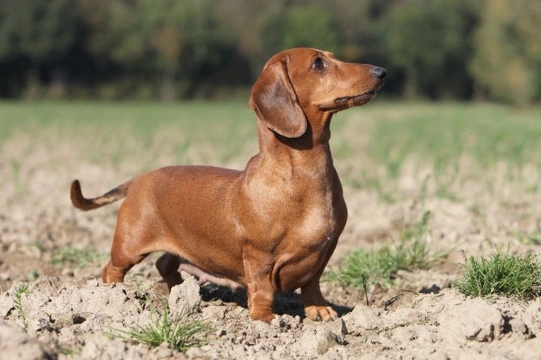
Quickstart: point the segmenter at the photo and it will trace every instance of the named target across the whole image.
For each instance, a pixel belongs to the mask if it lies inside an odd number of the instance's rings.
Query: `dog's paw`
[[[250,315],[253,320],[257,320],[265,322],[270,323],[275,317],[273,313],[268,311],[250,311]]]
[[[330,306],[307,306],[305,309],[305,314],[307,318],[313,321],[322,321],[333,320],[338,318],[337,312],[333,310]]]
[[[257,320],[262,321],[268,323],[270,323],[275,318],[273,314],[270,314],[266,315],[251,315],[251,317],[253,320]]]

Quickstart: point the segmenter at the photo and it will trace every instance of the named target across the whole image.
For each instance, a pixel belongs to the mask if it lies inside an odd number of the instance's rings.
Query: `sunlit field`
[[[521,340],[523,351],[536,346],[534,334],[541,331],[537,256],[541,242],[541,108],[520,109],[487,103],[421,103],[387,102],[377,98],[373,103],[334,115],[331,143],[335,166],[342,180],[349,220],[323,278],[323,293],[337,307],[347,326],[346,343],[339,344],[345,353],[357,357],[361,348],[377,356],[387,349],[381,334],[404,347],[412,346],[411,336],[394,331],[394,323],[406,332],[431,332],[413,343],[420,359],[428,357],[435,341],[457,355],[466,347],[497,356]],[[14,326],[22,329],[42,343],[52,343],[56,353],[84,353],[87,348],[68,334],[92,335],[69,322],[57,320],[54,334],[35,328],[44,316],[41,303],[54,304],[65,295],[74,300],[89,295],[87,300],[46,310],[52,320],[64,316],[66,306],[74,310],[72,315],[109,311],[111,305],[95,310],[80,307],[94,299],[117,299],[122,305],[103,323],[127,331],[152,318],[151,307],[163,306],[163,294],[154,265],[157,255],[150,256],[130,271],[126,284],[112,288],[98,283],[102,267],[107,260],[119,204],[86,213],[75,210],[69,202],[69,183],[76,178],[81,180],[84,195],[98,196],[139,173],[172,164],[204,164],[242,169],[258,149],[256,118],[245,102],[132,103],[84,102],[0,102],[0,249],[0,309],[19,309],[2,315]],[[298,340],[309,336],[312,327],[291,316],[303,316],[294,293],[276,301],[281,325],[262,329],[250,325],[244,297],[215,287],[202,287],[203,302],[194,320],[208,322],[216,312],[225,314],[210,325],[227,330],[209,346],[219,352],[237,341],[234,333],[247,333],[245,342],[274,340],[281,333]],[[518,303],[511,298],[480,300],[463,296],[460,289],[467,287],[472,294],[497,293],[479,264],[489,264],[487,271],[505,275],[516,263],[501,268],[482,259],[526,259],[532,262],[514,275],[535,272],[520,292],[528,303]],[[111,339],[97,330],[102,337],[98,346],[112,353],[127,339]],[[497,327],[510,312],[526,325],[527,333],[521,333],[521,326]],[[86,314],[85,326],[102,329],[103,321]],[[464,320],[476,335],[457,335],[448,329],[461,329]],[[467,266],[478,266],[470,280],[458,282]],[[374,328],[366,327],[367,310],[382,323]],[[153,350],[144,346],[141,353],[147,357]],[[484,280],[483,291],[479,290],[478,279]],[[96,344],[94,339],[87,338],[85,344]],[[524,284],[515,277],[510,284]],[[28,282],[29,287],[20,287],[18,282]],[[296,354],[304,354],[301,346]]]
[[[541,108],[521,110],[490,104],[433,104],[427,103],[413,104],[376,102],[372,104],[338,113],[333,119],[331,144],[338,168],[348,163],[348,170],[343,175],[344,181],[358,184],[368,179],[375,180],[376,170],[381,181],[398,179],[408,162],[420,167],[429,166],[435,176],[451,175],[450,180],[460,180],[461,161],[468,161],[470,167],[474,167],[488,175],[500,165],[508,166],[509,176],[513,178],[520,177],[529,166],[541,167],[537,155],[541,149]],[[134,161],[133,168],[164,165],[153,163],[151,154],[161,157],[169,157],[177,164],[204,162],[226,165],[232,161],[240,161],[257,150],[255,116],[245,103],[225,103],[193,102],[169,104],[151,103],[103,103],[81,102],[65,103],[1,102],[0,107],[0,140],[3,145],[17,137],[32,139],[35,146],[49,142],[52,148],[63,143],[77,144],[82,153],[81,161]],[[2,155],[17,161],[23,161],[4,148]]]
[[[521,110],[493,104],[423,103],[411,104],[376,101],[366,106],[338,113],[333,119],[331,144],[337,169],[346,189],[352,193],[360,191],[374,195],[383,204],[395,204],[414,200],[441,199],[455,203],[470,201],[470,211],[483,211],[483,198],[512,203],[539,194],[541,179],[541,121],[541,109],[535,108]],[[255,116],[245,103],[193,102],[168,104],[154,103],[140,103],[74,102],[66,103],[2,102],[0,106],[0,128],[2,180],[6,199],[22,195],[38,171],[64,172],[68,178],[57,178],[57,186],[65,188],[74,176],[85,182],[84,171],[90,168],[103,171],[110,178],[122,181],[143,171],[173,164],[208,164],[242,169],[250,157],[258,151]],[[96,184],[98,192],[116,184],[107,182],[99,175]]]

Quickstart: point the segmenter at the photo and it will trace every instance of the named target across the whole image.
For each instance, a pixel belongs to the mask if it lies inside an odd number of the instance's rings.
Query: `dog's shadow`
[[[234,291],[227,287],[218,286],[213,284],[208,284],[201,287],[200,293],[203,301],[210,302],[221,301],[225,303],[234,303],[244,308],[248,309],[247,300],[247,294],[245,289],[238,289]],[[287,292],[276,296],[273,306],[273,313],[280,315],[285,315],[298,316],[302,319],[306,318],[304,312],[300,299],[300,294],[293,292]],[[330,306],[341,316],[345,315],[353,310],[351,307],[330,303]]]

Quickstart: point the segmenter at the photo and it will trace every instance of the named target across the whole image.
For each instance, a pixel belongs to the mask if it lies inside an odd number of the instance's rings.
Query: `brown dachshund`
[[[319,280],[346,223],[347,211],[339,178],[333,164],[329,144],[331,119],[334,113],[355,106],[361,106],[372,100],[384,82],[386,69],[369,65],[340,62],[329,52],[307,48],[295,48],[278,53],[268,61],[252,89],[249,104],[257,115],[260,152],[250,159],[244,171],[204,166],[172,166],[145,173],[96,198],[90,199],[83,197],[78,180],[71,184],[71,199],[75,207],[84,210],[92,210],[126,197],[120,208],[109,262],[103,269],[102,278],[105,283],[122,282],[126,273],[150,253],[157,251],[167,252],[157,262],[158,270],[170,288],[181,282],[179,270],[184,270],[197,276],[201,282],[209,281],[222,285],[247,288],[249,310],[252,319],[267,321],[273,320],[272,304],[275,294],[300,288],[306,316],[313,320],[335,319],[338,315],[326,302],[320,290]]]

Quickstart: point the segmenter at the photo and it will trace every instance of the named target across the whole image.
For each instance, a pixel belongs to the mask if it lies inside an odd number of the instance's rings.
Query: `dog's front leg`
[[[319,283],[320,279],[320,276],[314,276],[306,285],[301,288],[301,298],[304,308],[306,317],[311,320],[315,321],[320,320],[324,321],[338,318],[338,314],[329,305],[324,298],[321,292]]]
[[[274,319],[272,309],[275,293],[271,278],[272,278],[273,263],[269,262],[268,255],[264,254],[245,253],[243,261],[247,288],[248,306],[252,320],[259,320],[269,322]]]

